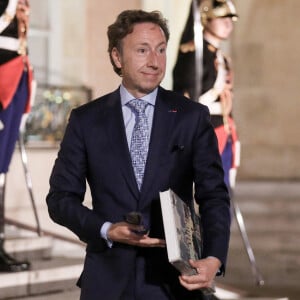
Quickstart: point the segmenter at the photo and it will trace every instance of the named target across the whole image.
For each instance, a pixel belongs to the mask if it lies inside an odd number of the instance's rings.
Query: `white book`
[[[170,189],[160,193],[160,200],[165,236],[167,249],[168,259],[171,264],[183,275],[194,275],[198,272],[189,263],[189,259],[196,260],[200,260],[202,253],[202,240],[200,220],[199,214],[195,213],[195,205],[194,201],[188,204],[183,201],[175,192]],[[214,282],[212,287],[200,289],[206,296],[215,292]]]
[[[189,265],[189,259],[198,260],[201,256],[201,234],[199,221],[199,217],[195,215],[193,203],[187,205],[177,194],[170,189],[164,192],[160,192],[160,200],[165,234],[168,258],[170,263],[184,275],[191,275],[196,274],[196,270]]]

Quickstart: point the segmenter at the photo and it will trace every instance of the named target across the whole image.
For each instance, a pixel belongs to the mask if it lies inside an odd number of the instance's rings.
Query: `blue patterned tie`
[[[130,151],[132,162],[133,167],[139,190],[140,189],[143,181],[144,171],[147,157],[149,142],[149,130],[147,117],[145,113],[145,110],[148,104],[145,100],[135,99],[128,102],[127,105],[135,114],[136,120],[135,125],[133,129],[131,140]]]

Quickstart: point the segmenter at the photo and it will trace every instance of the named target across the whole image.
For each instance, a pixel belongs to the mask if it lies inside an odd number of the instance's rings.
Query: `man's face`
[[[209,20],[206,26],[206,30],[207,30],[216,37],[220,39],[220,40],[224,40],[228,39],[233,29],[233,25],[232,18],[230,17],[225,17],[221,18],[217,18]]]
[[[112,51],[112,56],[117,67],[122,69],[123,84],[134,97],[139,98],[153,91],[160,83],[164,77],[166,66],[166,52],[167,42],[164,34],[162,30],[158,25],[151,23],[141,23],[135,25],[132,33],[128,34],[122,41],[121,45],[122,49],[120,53],[115,47]]]

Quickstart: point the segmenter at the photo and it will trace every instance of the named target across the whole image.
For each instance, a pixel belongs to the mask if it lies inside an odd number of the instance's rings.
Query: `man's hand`
[[[189,276],[183,275],[179,277],[179,280],[182,286],[191,291],[192,290],[202,289],[207,288],[212,288],[214,285],[214,280],[215,276],[219,269],[221,265],[221,264],[220,260],[214,257],[210,257],[196,261],[190,260],[190,265],[194,268],[195,268],[198,274]]]
[[[143,235],[135,233],[142,230],[144,226],[138,225],[133,225],[126,222],[120,222],[118,223],[112,224],[107,233],[109,239],[114,242],[124,243],[125,244],[141,247],[165,247],[166,245],[165,240],[156,238],[150,238],[147,233]]]

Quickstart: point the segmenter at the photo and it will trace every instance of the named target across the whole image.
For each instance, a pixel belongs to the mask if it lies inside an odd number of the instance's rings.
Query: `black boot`
[[[26,261],[18,261],[12,257],[4,250],[3,245],[3,240],[1,241],[0,239],[0,272],[14,272],[25,271],[30,269],[30,263]]]
[[[18,261],[12,257],[5,251],[4,246],[4,225],[5,221],[4,218],[4,208],[5,188],[5,184],[6,174],[1,173],[3,174],[0,174],[0,272],[16,272],[28,270],[30,267],[30,263],[26,261]]]

